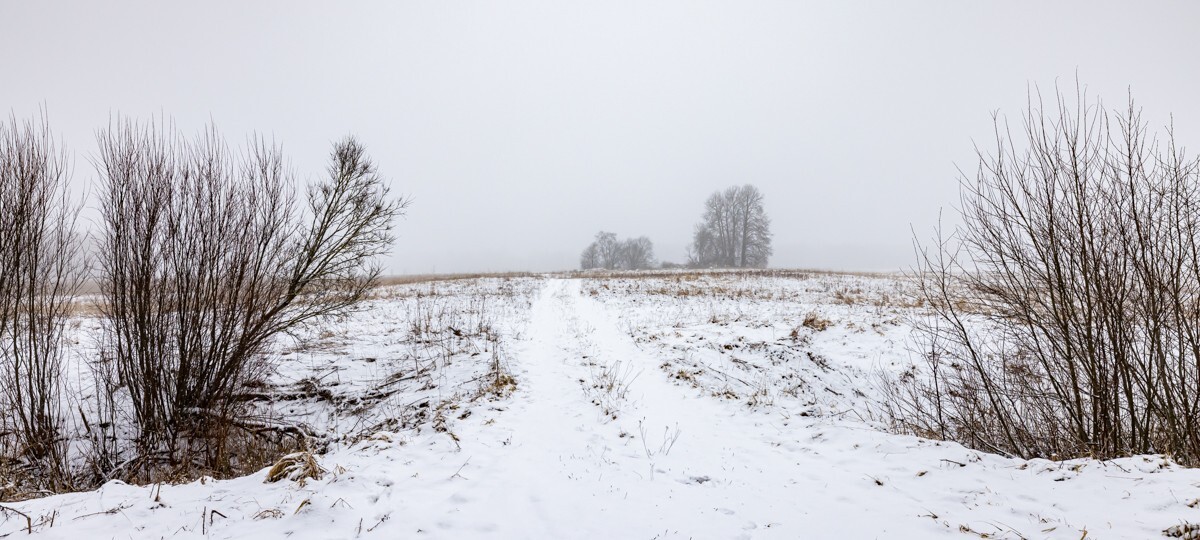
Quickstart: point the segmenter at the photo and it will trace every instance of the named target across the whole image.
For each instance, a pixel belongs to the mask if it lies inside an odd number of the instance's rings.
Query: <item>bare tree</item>
[[[602,268],[610,270],[618,268],[620,263],[620,243],[617,238],[616,234],[602,231],[596,235],[595,243],[598,262]]]
[[[652,243],[648,238],[643,236],[638,238],[628,239],[621,242],[619,248],[619,262],[618,267],[629,270],[636,270],[647,269],[653,267],[655,262],[654,252]]]
[[[765,267],[772,252],[771,244],[770,219],[766,214],[763,195],[752,185],[730,187],[723,192],[715,192],[706,200],[704,213],[701,221],[695,228],[693,242],[689,249],[689,264],[698,267]]]
[[[893,418],[902,429],[1019,456],[1109,458],[1137,453],[1166,452],[1186,463],[1200,463],[1200,241],[1200,161],[1185,157],[1169,130],[1161,142],[1151,135],[1132,100],[1122,109],[1108,110],[1078,89],[1073,103],[1059,93],[1050,111],[1032,95],[1016,136],[1000,118],[995,119],[996,144],[992,152],[979,151],[980,169],[973,180],[962,182],[963,225],[955,234],[919,251],[918,291],[933,315],[918,328],[926,364],[896,390],[891,401]]]
[[[64,394],[63,330],[85,273],[80,238],[74,226],[79,207],[73,206],[67,194],[69,171],[66,154],[55,142],[45,117],[19,122],[13,116],[0,126],[0,404],[6,411],[0,423],[0,438],[13,434],[20,452],[16,457],[31,465],[46,488],[59,489],[69,487],[63,410]]]
[[[633,239],[619,240],[614,233],[602,231],[596,235],[595,240],[581,253],[580,268],[584,270],[597,269],[605,269],[610,270],[623,269],[632,270],[650,268],[654,263],[653,243],[647,238],[641,237]]]
[[[596,236],[594,241],[584,251],[581,255],[581,269],[585,270],[601,268],[611,270],[619,267],[621,260],[621,244],[614,233],[601,231]]]
[[[307,213],[296,206],[292,180],[279,148],[256,139],[242,152],[234,155],[212,127],[193,141],[157,124],[136,124],[125,119],[99,134],[102,230],[100,256],[107,357],[114,361],[119,382],[127,389],[138,430],[142,464],[148,472],[158,460],[180,466],[182,456],[211,468],[227,466],[226,441],[231,426],[247,427],[235,395],[247,383],[261,377],[272,361],[265,351],[275,337],[305,323],[352,309],[375,283],[380,272],[373,260],[392,245],[391,224],[408,203],[392,199],[360,143],[349,137],[333,146],[328,179],[307,189]]]
[[[590,270],[600,268],[602,267],[600,260],[597,246],[595,241],[587,246],[581,255],[580,262],[580,270]]]

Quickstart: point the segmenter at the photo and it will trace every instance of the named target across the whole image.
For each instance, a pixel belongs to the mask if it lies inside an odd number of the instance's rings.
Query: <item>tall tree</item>
[[[654,262],[653,244],[646,236],[636,238],[628,239],[621,242],[619,254],[619,266],[624,269],[633,270],[647,269],[652,267]]]
[[[689,249],[689,264],[698,267],[765,267],[772,252],[771,243],[770,220],[765,211],[763,194],[755,187],[748,184],[728,188],[722,192],[714,192],[706,201],[702,220],[695,228],[693,242]]]
[[[618,268],[620,257],[620,245],[615,233],[601,231],[596,237],[595,243],[597,254],[597,259],[601,267],[605,269],[612,270]]]
[[[585,270],[589,270],[601,267],[599,260],[598,250],[595,241],[586,248],[581,255],[580,262],[580,269]]]

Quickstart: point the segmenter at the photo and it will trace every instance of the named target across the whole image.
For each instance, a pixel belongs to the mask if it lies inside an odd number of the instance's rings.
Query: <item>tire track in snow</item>
[[[840,536],[857,529],[864,539],[887,533],[887,520],[900,510],[883,508],[876,512],[879,522],[846,521],[862,503],[857,497],[829,497],[824,491],[842,482],[870,483],[853,464],[841,469],[824,456],[797,445],[764,438],[763,433],[780,433],[770,420],[670,382],[653,356],[637,347],[600,302],[583,296],[579,280],[549,280],[535,303],[524,342],[513,351],[520,388],[502,422],[513,441],[507,452],[483,467],[473,467],[476,480],[464,489],[458,510],[465,515],[498,513],[494,531],[501,537],[614,538],[781,538]],[[632,366],[636,375],[629,383],[627,398],[616,420],[608,420],[589,399],[581,381],[590,384],[589,360],[607,365],[618,361]],[[472,500],[471,492],[492,495]]]

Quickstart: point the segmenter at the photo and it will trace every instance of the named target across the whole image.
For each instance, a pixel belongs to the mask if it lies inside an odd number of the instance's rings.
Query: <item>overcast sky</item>
[[[732,184],[754,183],[764,193],[776,240],[771,266],[875,270],[907,268],[912,263],[910,226],[927,234],[942,208],[954,212],[959,168],[974,169],[973,141],[987,142],[992,110],[1018,116],[1030,84],[1072,86],[1076,72],[1090,92],[1118,105],[1129,87],[1153,123],[1164,125],[1173,114],[1178,139],[1200,145],[1199,3],[989,2],[551,2],[178,2],[131,3],[14,1],[0,4],[0,106],[23,118],[46,106],[54,129],[74,154],[77,186],[93,181],[94,132],[116,113],[144,118],[164,113],[191,135],[212,119],[232,143],[257,130],[280,142],[301,179],[321,175],[331,141],[351,132],[363,140],[395,191],[414,198],[387,270],[397,273],[567,269],[577,264],[579,253],[598,230],[652,238],[661,260],[680,261],[705,197]]]

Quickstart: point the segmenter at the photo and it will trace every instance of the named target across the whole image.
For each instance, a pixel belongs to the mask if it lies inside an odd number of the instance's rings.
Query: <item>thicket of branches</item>
[[[75,229],[77,210],[68,197],[69,165],[64,151],[54,142],[45,117],[21,122],[11,116],[0,125],[0,405],[5,411],[0,417],[0,456],[9,468],[26,468],[42,481],[38,487],[56,490],[71,487],[67,466],[67,441],[65,437],[63,330],[84,275],[80,238]]]
[[[233,466],[238,456],[229,455],[230,437],[240,432],[258,433],[272,426],[247,421],[237,395],[248,383],[259,381],[273,361],[268,349],[274,338],[302,324],[351,309],[375,283],[379,273],[372,260],[392,245],[391,225],[406,203],[391,197],[361,145],[351,137],[336,144],[331,155],[328,178],[307,190],[307,212],[296,203],[293,179],[278,148],[258,139],[234,153],[213,128],[191,140],[163,126],[120,121],[99,134],[99,154],[101,227],[98,250],[104,334],[103,359],[97,371],[117,401],[126,400],[136,426],[138,458],[129,469],[151,473],[165,463],[173,468],[195,466],[219,470]]]
[[[979,152],[979,169],[975,178],[962,184],[962,227],[933,246],[920,248],[919,291],[934,315],[920,331],[926,366],[893,390],[892,417],[902,429],[1023,457],[1113,457],[1144,453],[1166,453],[1187,464],[1200,464],[1200,163],[1184,155],[1171,132],[1151,133],[1132,99],[1122,108],[1109,110],[1079,90],[1073,100],[1059,93],[1049,108],[1033,97],[1015,134],[1002,119],[995,119],[995,148]]]
[[[728,187],[724,192],[715,192],[706,200],[704,213],[701,221],[695,228],[692,244],[688,248],[688,266],[702,268],[765,268],[772,253],[771,241],[770,220],[765,211],[763,194],[755,187],[748,185]]]
[[[652,242],[646,237],[642,237],[619,240],[615,233],[601,231],[595,239],[581,254],[580,266],[581,270],[601,269],[614,270],[636,270],[653,268],[656,264]]]

